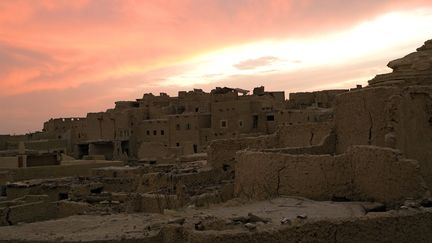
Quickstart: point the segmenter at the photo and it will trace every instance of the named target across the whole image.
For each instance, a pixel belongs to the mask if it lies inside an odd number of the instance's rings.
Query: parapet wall
[[[37,167],[20,168],[12,169],[4,169],[3,173],[8,175],[0,178],[0,185],[7,182],[27,180],[31,179],[46,178],[52,178],[74,176],[88,176],[92,175],[92,169],[97,168],[109,166],[116,166],[123,165],[123,162],[117,161],[85,161],[85,163],[75,162],[77,163],[72,162],[68,164],[64,165],[43,166]]]
[[[325,122],[320,123],[311,123],[291,125],[285,126],[281,126],[276,133],[278,137],[278,148],[291,147],[304,147],[317,145],[321,143],[325,137],[329,135],[332,131],[334,126],[333,123]]]
[[[230,139],[216,140],[211,142],[207,152],[208,156],[208,162],[214,169],[218,170],[231,171],[234,169],[235,159],[235,155],[237,151],[245,149],[253,149],[272,148],[277,147],[278,141],[278,137],[274,134],[270,135],[255,137],[251,137],[234,139]]]
[[[416,161],[404,159],[397,150],[372,146],[353,146],[345,153],[337,156],[325,155],[296,155],[277,153],[242,151],[237,153],[235,172],[235,195],[258,199],[264,199],[283,195],[307,197],[316,200],[323,200],[340,199],[366,201],[378,201],[391,206],[402,202],[408,198],[422,198],[427,196],[428,190],[420,173],[420,169]]]
[[[216,169],[220,169],[229,167],[233,169],[235,162],[235,153],[240,150],[249,149],[269,149],[273,148],[300,147],[306,147],[319,145],[331,134],[333,127],[333,123],[309,123],[304,124],[281,126],[276,133],[257,137],[252,137],[232,139],[216,140],[210,143],[208,151],[207,150],[209,164],[213,166]]]

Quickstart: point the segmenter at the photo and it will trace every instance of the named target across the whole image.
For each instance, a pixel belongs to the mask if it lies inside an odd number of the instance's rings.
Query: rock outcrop
[[[421,48],[417,48],[417,52],[412,53],[402,58],[394,60],[390,62],[386,65],[394,71],[388,74],[381,74],[369,81],[369,86],[376,86],[389,85],[404,86],[416,84],[419,85],[430,85],[432,81],[432,40],[427,40]]]

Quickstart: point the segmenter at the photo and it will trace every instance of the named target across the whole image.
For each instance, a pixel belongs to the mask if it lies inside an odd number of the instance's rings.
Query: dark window
[[[190,130],[191,128],[191,124],[187,123],[189,124],[186,124],[186,130]]]
[[[224,164],[222,166],[224,171],[228,171],[228,170],[230,167],[230,165]]]
[[[176,145],[178,148],[180,145],[180,143],[177,142]]]
[[[150,131],[148,129],[146,132],[147,135],[150,135]]]
[[[180,130],[180,124],[176,124],[176,130]]]
[[[197,106],[195,109],[195,112],[198,112],[199,110],[199,108]]]
[[[254,129],[258,128],[258,115],[254,115],[253,118],[253,127]]]
[[[239,120],[239,127],[243,127],[243,121],[241,120]]]
[[[18,166],[19,168],[23,167],[23,157],[22,156],[18,156]]]
[[[101,194],[103,190],[103,187],[97,187],[95,188],[90,190],[91,193],[97,194]],[[112,176],[115,177],[116,177],[116,175]]]
[[[267,115],[267,121],[274,121],[274,115]]]
[[[164,135],[164,130],[162,130],[160,131],[161,135]]]
[[[157,131],[155,129],[153,132],[153,135],[157,135]]]
[[[196,144],[195,145],[194,143],[193,148],[194,153],[197,153],[198,152],[197,148],[198,148]]]
[[[220,122],[222,128],[226,128],[227,126],[227,121],[225,120],[221,120],[221,124]]]
[[[58,195],[58,200],[64,200],[68,199],[68,193],[60,192]]]

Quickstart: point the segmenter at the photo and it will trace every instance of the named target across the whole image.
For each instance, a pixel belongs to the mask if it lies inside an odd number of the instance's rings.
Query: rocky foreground
[[[238,199],[232,200],[221,205],[203,209],[188,208],[180,211],[165,210],[165,214],[146,214],[78,215],[56,220],[11,226],[2,227],[0,231],[0,242],[374,242],[376,238],[384,242],[426,242],[432,238],[432,209],[418,205],[403,206],[400,210],[381,212],[385,209],[379,203],[314,201],[301,198],[278,198],[273,200],[248,203],[242,202]]]

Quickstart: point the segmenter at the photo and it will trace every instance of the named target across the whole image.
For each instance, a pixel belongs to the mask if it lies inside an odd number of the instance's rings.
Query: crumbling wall
[[[280,148],[264,149],[260,151],[264,152],[282,153],[291,154],[310,154],[314,155],[331,154],[335,154],[336,137],[334,133],[334,132],[329,133],[326,137],[324,137],[320,144],[310,146],[298,147],[288,147]]]
[[[327,200],[337,198],[352,200],[377,201],[392,205],[399,203],[408,198],[422,198],[427,196],[428,190],[420,173],[419,165],[416,161],[404,159],[397,150],[372,146],[353,146],[345,153],[337,156],[325,155],[294,155],[288,154],[242,151],[237,153],[237,162],[235,170],[235,195],[261,199],[274,197],[282,195],[291,196],[302,196],[317,200]]]
[[[51,178],[73,176],[91,176],[93,168],[98,168],[108,166],[116,166],[123,165],[123,163],[119,161],[86,161],[86,163],[81,163],[74,161],[76,162],[71,162],[66,165],[50,166],[33,167],[12,169],[7,169],[10,181],[20,181],[32,179],[45,178]]]
[[[289,147],[303,147],[317,145],[321,143],[325,137],[329,135],[334,127],[333,123],[325,122],[321,123],[311,123],[291,125],[285,126],[281,126],[277,132],[278,140],[278,148]]]
[[[409,87],[403,90],[400,95],[396,95],[392,97],[390,105],[388,107],[387,116],[389,132],[386,136],[388,146],[395,147],[403,152],[405,156],[419,161],[422,173],[429,187],[432,188],[432,101],[432,87],[417,86],[415,87]]]
[[[262,149],[277,148],[294,147],[313,146],[322,144],[326,137],[328,137],[332,131],[333,127],[333,123],[306,123],[308,124],[303,124],[280,126],[277,132],[271,135],[267,135],[263,136],[232,139],[218,140],[211,142],[208,151],[208,161],[215,169],[227,171],[232,171],[235,163],[235,153],[240,150],[247,149]]]
[[[335,127],[337,138],[337,143],[336,147],[337,153],[343,153],[350,145],[368,145],[385,146],[384,138],[387,132],[386,106],[390,97],[398,92],[399,88],[389,87],[380,87],[376,88],[372,88],[362,89],[341,94],[336,98],[335,117]]]
[[[396,148],[403,152],[404,157],[417,160],[420,164],[422,174],[428,186],[432,188],[432,139],[431,141],[432,133],[432,88],[429,86],[409,86],[404,88],[390,87],[384,86],[380,87],[363,89],[351,92],[345,93],[337,97],[337,102],[335,116],[335,128],[337,139],[336,149],[337,153],[343,153],[350,145],[374,145],[386,147]]]
[[[235,194],[239,196],[245,196],[249,198],[264,199],[283,195],[308,197],[309,198],[319,200],[327,200],[336,197],[342,197],[349,194],[349,188],[345,186],[349,183],[350,177],[348,173],[347,165],[341,156],[335,157],[328,155],[295,155],[274,153],[254,152],[242,152],[237,153],[237,162],[235,170]]]
[[[78,214],[83,212],[89,209],[89,204],[69,201],[65,201],[49,202],[49,199],[47,195],[26,195],[26,196],[13,200],[0,203],[0,226],[13,225],[20,223],[27,223],[45,220],[60,218]]]
[[[401,153],[397,150],[372,146],[354,146],[349,149],[345,155],[347,161],[349,161],[353,180],[352,200],[367,200],[378,201],[386,203],[401,202],[405,199],[410,198],[420,198],[427,196],[428,188],[421,174],[421,170],[417,161],[404,158]]]
[[[113,160],[114,146],[112,142],[103,142],[101,143],[93,143],[89,144],[89,155],[93,156],[96,155],[103,155],[106,160]]]
[[[160,173],[162,172],[154,173],[146,173],[139,177],[139,182],[137,190],[139,192],[152,192],[157,191],[161,189],[168,189],[174,191],[179,187],[183,185],[189,187],[197,186],[202,185],[215,184],[219,183],[222,178],[219,175],[217,171],[210,169],[186,173]]]
[[[27,156],[26,167],[46,166],[59,165],[60,165],[60,161],[58,155],[54,153],[44,153],[46,154],[29,155]]]
[[[165,146],[161,143],[155,142],[144,142],[140,144],[138,151],[138,159],[152,160],[157,161],[162,161],[163,158],[174,158],[179,155],[182,154],[182,149],[173,149]]]
[[[25,144],[26,149],[44,151],[66,151],[68,146],[68,141],[65,139],[44,139],[46,140],[26,141]]]
[[[233,139],[216,140],[211,142],[209,147],[207,151],[208,157],[208,162],[215,170],[231,171],[234,169],[235,159],[235,155],[237,151],[245,149],[249,149],[268,148],[277,147],[278,141],[277,137],[274,133],[273,135],[269,135],[256,137],[252,137]]]

